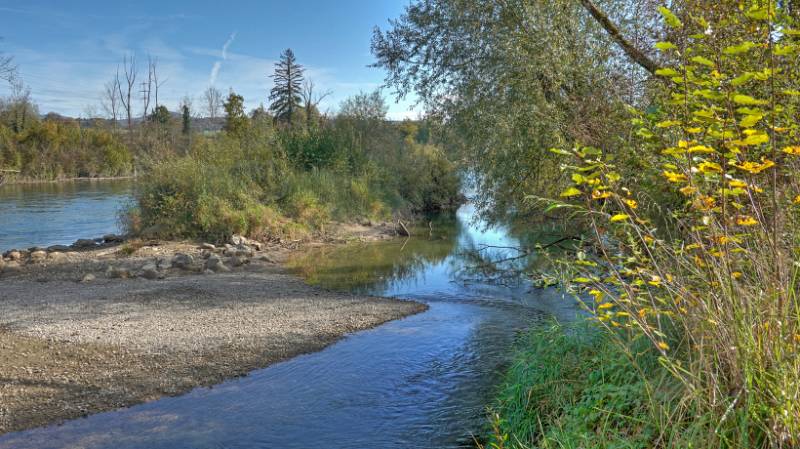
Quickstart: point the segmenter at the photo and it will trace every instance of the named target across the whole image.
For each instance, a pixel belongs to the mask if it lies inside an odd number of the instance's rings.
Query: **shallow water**
[[[58,244],[68,245],[81,238],[96,238],[107,234],[120,232],[117,216],[119,211],[131,198],[134,184],[130,181],[120,180],[118,181],[79,181],[59,183],[0,185],[0,251],[5,251],[12,248],[23,249],[35,246],[48,246]]]
[[[295,259],[290,266],[310,282],[326,287],[419,300],[431,306],[426,312],[348,336],[320,352],[297,357],[209,389],[202,388],[180,397],[168,398],[55,426],[0,437],[0,447],[170,448],[439,448],[472,447],[472,436],[484,431],[486,407],[501,377],[517,332],[550,315],[569,320],[577,314],[573,305],[552,290],[533,290],[524,282],[487,283],[484,270],[468,269],[480,261],[475,252],[494,259],[510,259],[505,266],[534,263],[531,259],[516,258],[516,250],[507,248],[520,243],[503,227],[487,229],[473,218],[473,210],[465,205],[455,218],[434,220],[429,228],[415,230],[416,238],[373,244],[317,249]]]

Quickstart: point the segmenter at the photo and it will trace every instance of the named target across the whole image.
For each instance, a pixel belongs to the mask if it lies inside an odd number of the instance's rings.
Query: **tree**
[[[159,105],[154,108],[149,118],[150,122],[162,125],[168,125],[171,120],[171,115],[168,109],[164,105]]]
[[[311,129],[312,125],[312,121],[314,114],[319,115],[319,111],[318,107],[322,100],[323,100],[332,93],[330,90],[317,94],[314,93],[315,83],[310,80],[306,80],[303,85],[303,89],[301,95],[303,102],[303,106],[305,110],[306,125],[307,129]]]
[[[204,92],[203,97],[205,111],[210,119],[216,119],[219,115],[222,105],[222,93],[218,89],[213,86],[209,86]]]
[[[10,85],[14,81],[17,75],[17,68],[11,56],[6,56],[0,53],[0,80],[7,81]]]
[[[279,61],[275,65],[275,71],[272,77],[274,81],[274,86],[270,93],[269,99],[271,102],[270,109],[273,113],[276,120],[285,121],[291,125],[295,111],[300,109],[302,99],[301,94],[304,68],[296,62],[295,56],[291,49],[286,49],[282,54]]]
[[[224,108],[226,115],[223,130],[230,135],[235,136],[241,136],[247,128],[249,124],[249,120],[244,110],[244,98],[231,90],[224,104]]]
[[[123,60],[124,86],[119,73],[119,67],[116,75],[115,82],[119,96],[120,102],[126,115],[127,125],[129,133],[132,128],[132,122],[133,118],[132,111],[132,99],[137,73],[135,56],[125,56]]]
[[[191,132],[191,118],[189,106],[184,103],[181,108],[182,112],[182,133],[185,135],[189,135]]]
[[[388,106],[379,89],[369,93],[362,92],[346,99],[341,105],[339,115],[362,121],[384,120],[388,111]]]
[[[388,31],[375,30],[371,47],[378,66],[387,70],[386,82],[400,97],[413,93],[422,101],[431,118],[447,125],[448,144],[465,153],[464,160],[481,172],[478,203],[485,212],[522,209],[529,194],[550,195],[560,188],[559,161],[548,150],[556,142],[580,142],[613,151],[626,122],[625,104],[644,100],[645,92],[641,87],[642,74],[647,72],[630,55],[634,47],[626,49],[620,41],[642,45],[663,31],[652,15],[653,8],[637,7],[653,0],[603,0],[603,11],[594,3],[581,0],[509,0],[501,2],[469,2],[461,0],[413,0],[399,19],[391,21]],[[616,37],[609,34],[610,24],[619,32]],[[593,13],[608,19],[607,23],[596,18]]]
[[[119,117],[120,110],[120,99],[117,84],[118,79],[115,79],[105,84],[102,94],[101,102],[101,106],[105,112],[107,117],[112,120],[112,127],[116,128]]]

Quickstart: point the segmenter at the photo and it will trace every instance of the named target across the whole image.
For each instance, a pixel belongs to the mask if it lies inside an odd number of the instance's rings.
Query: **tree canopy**
[[[297,63],[294,53],[291,49],[286,49],[281,55],[280,59],[275,65],[275,71],[272,77],[274,81],[274,86],[270,93],[269,99],[271,103],[270,110],[273,114],[276,120],[283,121],[291,124],[293,120],[295,112],[300,109],[302,100],[301,96],[304,70],[302,66]]]

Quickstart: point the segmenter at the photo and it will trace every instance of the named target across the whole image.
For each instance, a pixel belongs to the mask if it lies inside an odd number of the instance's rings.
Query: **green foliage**
[[[703,441],[712,441],[713,431],[703,417],[676,416],[671,413],[680,408],[681,391],[676,380],[659,364],[658,352],[639,341],[630,341],[626,349],[615,338],[586,323],[564,327],[556,325],[538,327],[530,331],[520,340],[512,363],[492,409],[492,428],[486,447],[494,449],[553,448],[601,448],[708,447]]]
[[[223,107],[225,111],[225,123],[222,129],[231,136],[242,136],[249,125],[249,120],[244,110],[244,99],[241,95],[235,94],[232,90],[224,103]]]
[[[297,63],[294,53],[291,49],[286,49],[281,55],[279,60],[275,65],[275,71],[272,77],[274,81],[274,86],[271,91],[269,98],[271,102],[270,109],[276,120],[283,121],[291,125],[295,117],[295,113],[301,108],[301,87],[303,80],[303,67]]]
[[[35,179],[52,179],[81,177],[114,176],[126,175],[132,172],[132,154],[126,145],[115,135],[108,131],[94,128],[84,129],[74,122],[67,121],[44,120],[29,123],[25,130],[18,133],[0,123],[0,168],[21,170],[20,177]]]
[[[159,105],[154,108],[149,118],[150,122],[163,126],[169,125],[172,119],[171,115],[168,109],[163,105]]]

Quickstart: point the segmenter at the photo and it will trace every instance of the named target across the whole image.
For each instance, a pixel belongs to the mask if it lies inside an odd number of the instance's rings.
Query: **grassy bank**
[[[211,137],[196,137],[187,153],[150,165],[141,180],[135,207],[129,214],[131,231],[164,237],[199,238],[220,242],[235,233],[266,241],[277,239],[301,239],[325,230],[325,226],[332,221],[388,220],[397,214],[411,215],[416,213],[452,209],[460,203],[460,180],[455,168],[436,146],[418,140],[407,126],[376,120],[366,123],[341,117],[314,128],[274,127],[270,124],[253,122],[236,133],[224,133]],[[370,127],[369,134],[359,132],[364,127]]]
[[[684,399],[681,384],[661,365],[659,354],[645,341],[637,339],[620,344],[620,335],[609,334],[587,323],[565,326],[553,324],[531,330],[520,339],[511,367],[491,409],[491,435],[485,447],[496,449],[551,448],[596,448],[717,447],[713,416],[687,415],[682,404]]]

